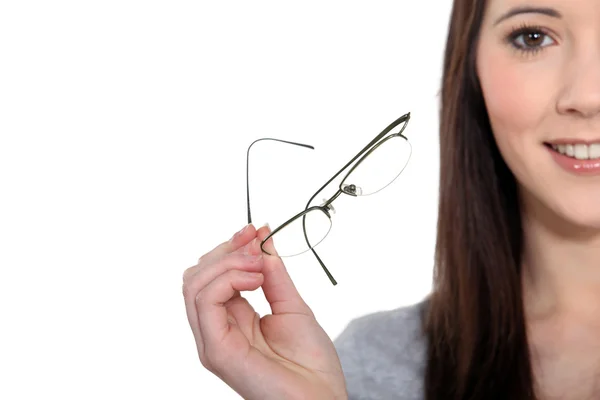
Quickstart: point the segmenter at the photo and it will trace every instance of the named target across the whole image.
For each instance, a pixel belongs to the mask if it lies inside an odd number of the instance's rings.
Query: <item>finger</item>
[[[198,311],[199,325],[202,338],[205,348],[209,349],[204,356],[210,359],[214,359],[217,355],[224,356],[229,344],[236,347],[229,350],[235,351],[242,350],[238,347],[243,347],[245,343],[239,341],[241,337],[234,337],[235,343],[226,341],[228,333],[235,331],[229,329],[229,323],[225,303],[230,300],[236,291],[249,291],[256,290],[263,282],[263,275],[260,273],[235,270],[230,270],[220,276],[208,284],[198,295],[195,300]]]
[[[217,258],[217,259],[228,253],[234,251],[240,247],[245,245],[256,236],[256,230],[253,224],[248,224],[239,231],[234,234],[229,240],[222,243],[217,246],[212,250],[200,258],[199,262],[201,260],[209,262],[214,259]]]
[[[262,272],[264,276],[264,282],[261,287],[270,306],[273,314],[294,313],[299,313],[313,316],[312,312],[308,306],[301,297],[286,269],[284,264],[281,259],[277,254],[276,250],[273,244],[273,240],[269,239],[263,245],[265,250],[273,255],[263,254],[263,261]],[[267,226],[258,229],[258,244],[270,234],[270,228]]]
[[[239,291],[236,291],[233,297],[224,304],[230,317],[230,323],[237,325],[246,338],[248,338],[250,345],[254,345],[255,335],[254,329],[255,327],[255,320],[260,320],[260,316],[254,309],[247,299],[241,296]]]
[[[221,258],[227,254],[236,250],[243,246],[247,245],[250,241],[256,237],[256,230],[252,224],[248,224],[234,235],[231,239],[218,245],[212,250],[200,257],[196,265],[187,269],[184,273],[183,278],[184,282],[194,276],[203,265],[210,264]]]
[[[254,254],[250,254],[242,250],[246,248],[245,246],[233,252],[228,254],[214,263],[201,267],[195,275],[188,281],[187,286],[188,297],[192,299],[206,286],[220,275],[230,270],[238,270],[252,272],[260,272],[263,264],[263,253]]]
[[[184,283],[184,296],[187,316],[198,346],[201,347],[201,333],[199,328],[198,311],[195,300],[199,292],[221,275],[226,272],[232,270],[238,270],[252,272],[259,272],[262,268],[262,254],[254,255],[250,255],[240,251],[236,251],[227,255],[215,264],[209,265],[198,270],[198,273]],[[233,295],[234,297],[239,296],[239,292]]]
[[[257,232],[257,236],[261,242],[271,233],[270,226],[267,224],[258,229]],[[270,239],[266,241],[263,246],[266,251],[270,254],[273,255],[278,256],[278,253],[274,245],[274,243],[273,238],[268,238]]]
[[[212,263],[207,265],[199,265],[193,268],[195,272],[194,275],[188,275],[188,291],[192,292],[195,294],[216,277],[230,269],[236,269],[259,272],[262,266],[262,251],[255,251],[257,237],[245,245],[232,252],[227,254],[220,259],[216,260]]]

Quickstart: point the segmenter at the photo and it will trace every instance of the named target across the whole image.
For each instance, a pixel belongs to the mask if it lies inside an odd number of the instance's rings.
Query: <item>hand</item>
[[[232,238],[201,257],[197,265],[185,270],[183,289],[188,319],[195,338],[200,360],[205,367],[225,382],[245,399],[267,400],[272,399],[348,399],[341,365],[332,341],[317,322],[311,310],[300,296],[270,240],[265,243],[266,250],[273,255],[264,254],[260,248],[260,243],[269,233],[268,226],[257,230],[251,224]],[[265,296],[270,305],[272,314],[260,317],[240,292],[254,290],[261,286]]]

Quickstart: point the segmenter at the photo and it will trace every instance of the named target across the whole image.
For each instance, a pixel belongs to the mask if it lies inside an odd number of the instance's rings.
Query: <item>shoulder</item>
[[[418,400],[423,399],[423,379],[426,360],[426,339],[422,327],[422,317],[426,301],[392,310],[373,313],[352,320],[341,334],[334,341],[346,379],[350,400],[367,399],[381,399]]]

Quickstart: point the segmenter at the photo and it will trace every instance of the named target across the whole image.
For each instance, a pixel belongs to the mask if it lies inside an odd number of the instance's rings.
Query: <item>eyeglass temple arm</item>
[[[248,224],[252,223],[251,214],[249,194],[249,158],[250,150],[255,143],[260,141],[269,140],[290,144],[307,148],[314,149],[314,147],[310,145],[294,142],[279,139],[271,138],[262,138],[256,140],[250,144],[247,150],[246,174],[247,198],[247,212]]]
[[[393,129],[397,124],[410,120],[410,112],[409,112],[399,118],[387,127],[371,141],[355,156],[331,178],[310,198],[305,208],[305,210],[309,208],[311,203],[317,195],[344,171],[368,150]],[[318,255],[314,248],[310,245],[304,224],[303,225],[305,237],[310,249],[320,264],[322,268],[334,286],[338,284],[332,275]]]

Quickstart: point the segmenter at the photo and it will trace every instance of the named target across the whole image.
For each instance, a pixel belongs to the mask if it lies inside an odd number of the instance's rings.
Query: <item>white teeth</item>
[[[552,145],[553,149],[562,154],[581,160],[592,159],[596,159],[600,158],[600,143],[596,143],[589,145],[579,143],[577,144],[566,144]]]
[[[575,153],[574,148],[575,147],[571,144],[567,144],[569,145],[566,145],[566,154],[569,156],[573,157]]]
[[[584,144],[577,144],[573,147],[575,147],[575,158],[582,160],[590,158],[589,157],[588,146]]]
[[[591,159],[600,158],[600,143],[595,143],[589,146],[589,158]]]

